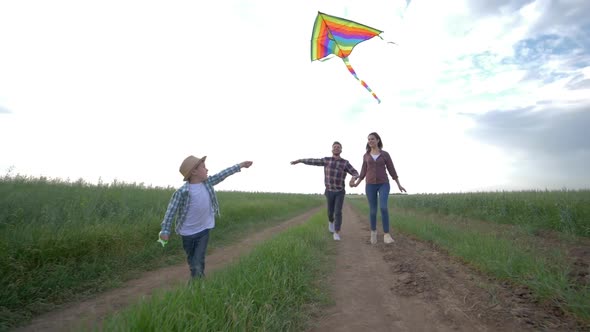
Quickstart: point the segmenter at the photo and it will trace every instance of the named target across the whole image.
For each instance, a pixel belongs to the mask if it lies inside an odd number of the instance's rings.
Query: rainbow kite
[[[382,39],[380,35],[383,31],[358,23],[352,21],[318,12],[314,25],[311,42],[311,61],[320,60],[333,54],[341,58],[350,72],[373,96],[380,104],[381,101],[363,80],[359,79],[349,62],[348,57],[356,45],[373,37],[378,36]]]

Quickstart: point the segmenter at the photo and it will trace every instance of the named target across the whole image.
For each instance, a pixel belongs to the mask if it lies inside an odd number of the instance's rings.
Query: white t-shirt
[[[179,234],[185,236],[192,235],[207,229],[215,228],[215,219],[210,196],[204,184],[202,183],[198,183],[196,184],[189,184],[189,205],[185,222],[179,230]]]
[[[372,158],[376,161],[376,159],[380,156],[380,152],[379,154],[371,154]]]

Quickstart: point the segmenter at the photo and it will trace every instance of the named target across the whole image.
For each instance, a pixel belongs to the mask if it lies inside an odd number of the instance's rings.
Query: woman
[[[359,177],[354,184],[354,187],[358,186],[362,180],[366,178],[366,193],[369,204],[370,212],[371,244],[377,244],[377,232],[376,228],[377,220],[377,207],[379,203],[384,234],[384,243],[389,244],[394,242],[389,229],[388,199],[390,188],[387,172],[396,183],[400,192],[406,192],[405,188],[401,186],[394,166],[391,158],[388,152],[382,150],[383,144],[381,138],[375,131],[368,135],[368,142],[366,146],[366,152],[363,157],[363,162],[361,172]]]

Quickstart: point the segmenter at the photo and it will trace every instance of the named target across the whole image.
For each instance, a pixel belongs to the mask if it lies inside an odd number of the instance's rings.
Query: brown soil
[[[368,218],[359,215],[345,202],[343,216],[342,241],[336,243],[335,269],[329,278],[330,291],[335,304],[316,313],[309,331],[556,331],[571,331],[590,330],[588,326],[582,326],[556,308],[535,302],[528,290],[497,282],[482,275],[431,245],[394,232],[395,243],[386,245],[380,232],[378,245],[369,244]],[[69,305],[63,309],[40,316],[18,331],[68,331],[83,327],[100,327],[101,321],[106,315],[135,302],[156,290],[187,282],[189,273],[186,264],[176,266],[146,273],[143,277],[129,282],[122,287],[105,293],[93,299]],[[321,209],[317,208],[279,225],[253,235],[234,245],[217,249],[207,256],[207,269],[209,273],[233,261],[238,257],[245,254],[257,244],[290,227],[304,222]]]
[[[330,279],[330,289],[336,304],[320,313],[311,331],[537,331],[569,331],[590,330],[587,326],[581,326],[572,318],[551,306],[536,303],[528,290],[496,282],[484,276],[432,246],[393,231],[395,243],[387,245],[383,243],[383,236],[380,232],[376,246],[369,243],[369,219],[358,214],[346,203],[343,212],[344,218],[341,234],[342,240],[337,245],[336,268]]]
[[[579,287],[584,287],[590,285],[590,239],[577,236],[569,236],[555,231],[543,230],[536,230],[528,231],[515,225],[501,224],[465,218],[424,213],[418,211],[402,209],[397,210],[404,214],[416,216],[420,218],[433,220],[438,224],[444,224],[454,227],[459,227],[466,228],[489,234],[497,234],[502,237],[517,241],[523,246],[527,246],[534,252],[543,252],[549,257],[551,253],[560,252],[562,255],[555,259],[566,259],[571,269],[568,274],[571,282]]]

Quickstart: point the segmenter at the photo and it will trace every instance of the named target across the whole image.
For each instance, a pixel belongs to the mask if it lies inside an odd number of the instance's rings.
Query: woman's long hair
[[[378,145],[379,149],[382,149],[383,146],[381,138],[376,132],[373,132],[368,135],[369,136],[373,135],[378,141],[377,147]],[[371,148],[367,142],[366,149],[366,151],[369,152],[371,151]]]

